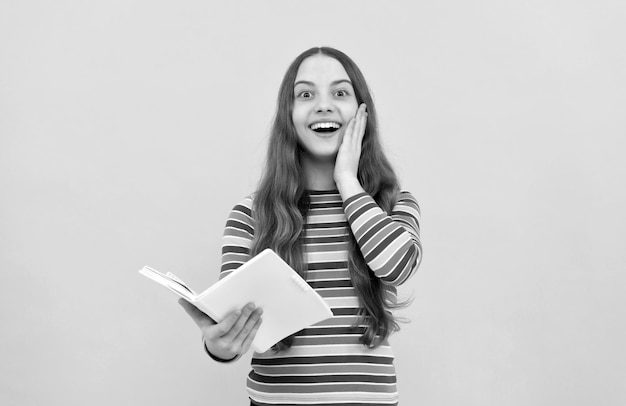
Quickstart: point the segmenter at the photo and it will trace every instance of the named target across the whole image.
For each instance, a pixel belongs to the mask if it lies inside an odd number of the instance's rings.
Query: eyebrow
[[[335,81],[331,82],[331,86],[335,86],[339,84],[344,82],[347,83],[352,86],[352,82],[350,80],[346,79],[340,79]],[[301,80],[294,83],[294,87],[295,87],[300,84],[309,85],[307,86],[315,87],[314,83],[310,81]]]

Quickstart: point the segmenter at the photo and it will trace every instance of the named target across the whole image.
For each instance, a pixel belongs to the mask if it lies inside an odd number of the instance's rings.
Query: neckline
[[[338,189],[320,190],[318,190],[306,189],[306,193],[310,195],[326,195],[339,194],[339,193]]]

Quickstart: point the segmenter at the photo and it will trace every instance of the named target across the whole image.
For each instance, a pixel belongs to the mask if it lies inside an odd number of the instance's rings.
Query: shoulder
[[[240,212],[245,214],[251,217],[252,215],[252,211],[254,200],[254,194],[250,194],[242,199],[234,205],[231,211],[231,215],[234,213]]]
[[[254,198],[254,194],[250,194],[242,199],[234,205],[229,215],[229,221],[234,219],[251,225],[253,224],[253,212]]]
[[[255,224],[252,213],[253,199],[253,195],[248,195],[235,204],[228,216],[224,233],[225,235],[233,235],[241,233],[246,233],[246,235],[253,236]]]

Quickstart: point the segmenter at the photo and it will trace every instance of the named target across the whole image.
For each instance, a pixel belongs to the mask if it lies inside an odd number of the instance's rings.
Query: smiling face
[[[344,131],[348,124],[349,120],[355,116],[358,106],[356,96],[347,72],[338,60],[322,54],[316,54],[305,59],[299,67],[294,84],[294,101],[292,113],[292,119],[300,145],[310,158],[318,160],[334,160],[342,140]]]

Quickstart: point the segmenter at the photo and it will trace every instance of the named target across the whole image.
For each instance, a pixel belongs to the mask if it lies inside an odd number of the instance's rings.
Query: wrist
[[[339,192],[344,200],[356,194],[364,192],[364,190],[356,177],[349,177],[345,178],[340,178],[336,180],[336,185]]]
[[[223,363],[227,363],[235,361],[240,358],[241,354],[236,354],[233,356],[228,356],[218,355],[213,352],[208,348],[206,339],[203,337],[202,341],[205,352],[214,360]]]

